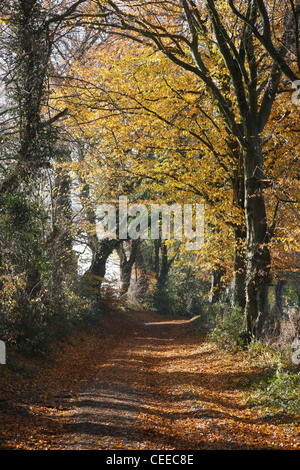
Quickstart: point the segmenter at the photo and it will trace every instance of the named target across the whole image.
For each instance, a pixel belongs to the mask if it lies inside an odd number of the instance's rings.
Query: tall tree
[[[64,278],[67,263],[63,263],[62,258],[69,258],[71,217],[68,206],[69,179],[67,173],[61,179],[52,167],[57,160],[61,165],[62,147],[57,127],[61,124],[61,118],[67,114],[65,109],[56,112],[50,105],[50,75],[54,74],[59,57],[58,49],[67,43],[71,46],[74,35],[80,26],[68,22],[84,1],[49,2],[42,0],[5,0],[0,4],[1,54],[1,78],[5,85],[5,97],[2,97],[1,132],[5,141],[1,147],[0,187],[1,247],[4,255],[0,275],[17,279],[22,278],[22,289],[14,291],[11,309],[9,296],[0,303],[3,317],[7,314],[13,328],[21,327],[20,338],[30,334],[33,344],[43,337],[36,329],[48,328],[48,319],[60,318],[67,313],[73,286]],[[55,216],[54,205],[61,216],[58,224]],[[65,55],[72,61],[72,46]],[[69,147],[64,155],[69,155]],[[26,337],[25,345],[30,343]]]
[[[73,81],[64,93],[67,97],[66,103],[74,120],[73,128],[75,133],[77,123],[98,144],[94,158],[97,162],[97,153],[102,155],[101,164],[114,166],[114,177],[136,180],[137,186],[141,183],[148,198],[157,203],[157,190],[165,198],[183,203],[204,201],[207,206],[207,219],[211,211],[215,224],[223,225],[220,229],[224,237],[224,223],[228,230],[234,230],[236,240],[234,290],[240,293],[235,302],[244,306],[244,259],[243,246],[245,239],[243,177],[243,166],[238,144],[224,135],[220,121],[213,114],[213,108],[207,100],[207,93],[187,71],[168,64],[168,59],[159,54],[153,55],[150,48],[135,48],[133,43],[124,38],[105,44],[100,51],[96,48],[90,50],[89,72],[86,71],[87,57],[76,65],[73,72]],[[232,258],[232,253],[224,259]],[[219,256],[216,249],[214,257]]]
[[[195,75],[207,88],[223,122],[229,137],[233,136],[238,142],[242,156],[244,170],[245,212],[247,236],[246,256],[247,260],[246,291],[246,312],[247,328],[250,334],[260,336],[267,313],[267,297],[270,280],[270,270],[271,260],[269,246],[270,236],[264,194],[264,183],[265,177],[262,135],[268,122],[282,76],[282,69],[290,42],[287,22],[282,37],[282,44],[272,61],[264,55],[264,45],[257,43],[257,32],[262,28],[267,33],[269,26],[262,9],[262,2],[250,0],[244,4],[242,16],[234,11],[229,4],[208,0],[197,3],[192,0],[179,0],[172,3],[159,2],[152,4],[133,5],[129,2],[114,2],[110,0],[105,5],[101,5],[101,12],[106,11],[107,17],[100,24],[115,34],[125,35],[144,43],[151,44],[177,66]],[[289,15],[290,9],[285,5],[275,6],[279,16]],[[221,85],[226,79],[230,92],[226,94]],[[222,64],[220,71],[216,70],[216,63]],[[283,27],[277,23],[276,27]]]
[[[84,1],[68,2],[63,9],[55,4],[51,7],[45,2],[38,0],[19,0],[11,1],[7,0],[1,3],[1,15],[3,19],[1,26],[2,31],[3,67],[5,74],[5,80],[11,101],[15,105],[12,111],[15,117],[15,126],[19,136],[19,148],[15,166],[3,179],[0,186],[0,193],[14,189],[22,182],[24,178],[36,175],[39,170],[49,165],[51,157],[43,145],[45,136],[49,130],[50,126],[65,114],[66,110],[50,116],[49,119],[45,118],[44,108],[49,96],[49,91],[46,86],[53,55],[53,45],[60,41],[59,36],[67,21]]]

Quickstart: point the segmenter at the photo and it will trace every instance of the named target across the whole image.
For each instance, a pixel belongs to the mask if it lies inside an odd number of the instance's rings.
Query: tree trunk
[[[222,278],[225,273],[225,269],[220,266],[218,266],[212,271],[211,288],[210,303],[213,304],[218,302],[221,300],[221,296],[224,291],[225,287]]]
[[[164,289],[166,283],[170,265],[168,258],[168,251],[167,246],[163,241],[161,244],[161,261],[159,274],[158,278],[158,282],[161,289]]]
[[[92,244],[93,247],[92,254],[92,260],[90,268],[84,273],[82,281],[83,283],[85,293],[94,296],[97,300],[101,300],[101,287],[103,280],[105,277],[107,260],[110,255],[116,247],[116,243],[115,240],[107,240],[99,242]]]
[[[165,242],[161,241],[160,248],[160,252],[161,256],[159,274],[158,273],[156,288],[154,298],[154,303],[155,307],[159,312],[164,313],[169,313],[168,297],[167,299],[166,285],[168,277],[169,269],[170,269],[172,260],[169,260],[168,253],[168,248]]]
[[[281,318],[284,314],[283,311],[283,290],[285,285],[287,281],[284,279],[279,279],[275,287],[275,300],[276,306],[278,309]]]
[[[92,260],[90,268],[85,272],[82,279],[83,291],[89,295],[95,296],[96,300],[100,302],[101,296],[101,288],[103,280],[105,276],[107,259],[113,251],[115,249],[119,246],[119,241],[114,239],[99,240],[97,233],[96,220],[96,215],[90,193],[90,185],[82,178],[80,178],[81,186],[81,196],[84,208],[87,225],[86,232],[87,230],[87,244],[92,253]],[[80,162],[84,160],[83,149],[79,145],[78,149]]]
[[[233,199],[234,205],[238,208],[240,208],[243,215],[242,219],[234,230],[234,238],[235,242],[234,251],[234,267],[232,287],[233,293],[233,307],[244,309],[246,304],[246,293],[245,289],[246,275],[245,248],[246,237],[245,214],[245,183],[243,161],[243,155],[237,141],[227,139],[227,144],[229,149],[237,163],[237,167],[233,174],[232,184],[233,188]]]
[[[137,276],[136,281],[136,290],[137,300],[143,302],[145,299],[146,295],[148,291],[148,280],[144,257],[142,252],[141,241],[138,242],[137,248],[135,264]]]
[[[263,326],[268,314],[268,290],[270,282],[270,269],[271,259],[268,245],[269,237],[264,196],[263,191],[263,158],[259,139],[253,138],[244,154],[245,182],[245,212],[247,232],[246,263],[246,307],[245,307],[247,331],[251,336],[258,337],[262,334]]]
[[[121,284],[120,292],[121,296],[126,296],[130,287],[133,264],[135,262],[137,250],[138,240],[130,240],[130,252],[128,258],[124,248],[124,243],[117,249],[120,260]]]
[[[54,191],[55,201],[55,208],[53,216],[53,223],[54,227],[53,231],[57,230],[58,236],[53,238],[59,238],[59,244],[54,253],[56,265],[60,267],[63,273],[73,272],[77,272],[78,267],[76,258],[73,249],[72,220],[73,213],[72,209],[71,192],[71,178],[69,170],[65,167],[65,163],[70,161],[70,150],[66,147],[62,146],[59,150],[62,156],[57,159],[59,164],[55,169],[55,187]]]
[[[244,230],[238,227],[235,231],[235,238],[234,261],[234,268],[232,288],[233,288],[233,304],[235,308],[240,308],[244,309],[246,304],[246,292],[245,288],[246,278],[246,272],[245,253],[243,245],[246,238],[246,234]]]
[[[156,239],[158,240],[154,240],[154,269],[156,276],[157,280],[158,279],[160,267],[160,253],[161,239]]]
[[[281,331],[281,320],[284,315],[283,308],[283,289],[287,281],[283,279],[279,279],[276,284],[275,287],[275,298],[274,319],[274,334],[278,337]]]
[[[51,46],[48,37],[47,30],[44,26],[44,21],[43,14],[40,3],[36,0],[19,0],[16,6],[15,19],[15,24],[13,44],[15,51],[17,48],[18,54],[12,54],[12,63],[18,72],[16,81],[13,85],[14,96],[17,96],[17,104],[19,108],[20,140],[19,160],[20,164],[12,177],[11,182],[9,177],[4,183],[4,187],[9,188],[10,183],[12,190],[17,183],[17,179],[21,180],[25,176],[31,175],[38,170],[49,161],[49,156],[45,150],[41,151],[40,145],[43,134],[41,122],[42,107],[45,100],[45,90],[44,85],[48,71]]]

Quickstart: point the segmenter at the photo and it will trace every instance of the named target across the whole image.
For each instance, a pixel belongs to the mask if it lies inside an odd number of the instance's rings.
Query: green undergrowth
[[[251,384],[246,396],[247,404],[260,407],[263,415],[281,415],[285,416],[292,415],[295,421],[300,420],[300,366],[294,363],[292,357],[294,352],[290,341],[281,341],[280,338],[264,338],[260,340],[252,340],[250,344],[246,344],[242,339],[241,334],[244,324],[244,316],[242,311],[230,309],[217,312],[215,319],[215,325],[207,336],[207,340],[213,343],[221,350],[234,354],[238,353],[241,354],[251,367],[257,367],[261,372],[259,379],[255,378]]]

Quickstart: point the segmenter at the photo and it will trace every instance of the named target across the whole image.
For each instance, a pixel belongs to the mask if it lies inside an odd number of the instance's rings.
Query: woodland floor
[[[231,354],[220,351],[213,345],[204,341],[193,329],[193,321],[183,320],[167,320],[157,315],[144,312],[114,313],[106,315],[101,325],[90,331],[81,332],[57,348],[55,357],[39,360],[23,360],[14,366],[13,370],[8,366],[0,366],[0,450],[119,450],[215,450],[300,450],[300,426],[289,416],[264,415],[259,408],[248,405],[245,396],[252,384],[261,377],[261,370],[248,364],[239,353]]]

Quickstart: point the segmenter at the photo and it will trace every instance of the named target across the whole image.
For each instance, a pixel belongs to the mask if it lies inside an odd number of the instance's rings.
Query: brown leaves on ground
[[[221,352],[193,332],[192,321],[179,320],[167,321],[163,318],[147,312],[132,312],[128,314],[113,313],[106,315],[101,325],[90,331],[83,331],[74,336],[70,341],[58,346],[54,357],[46,360],[22,360],[14,370],[6,366],[1,366],[0,388],[1,449],[108,449],[157,449],[195,450],[200,449],[300,449],[299,425],[287,416],[283,419],[274,416],[266,419],[259,409],[247,405],[244,394],[263,371],[251,368],[240,355]]]

